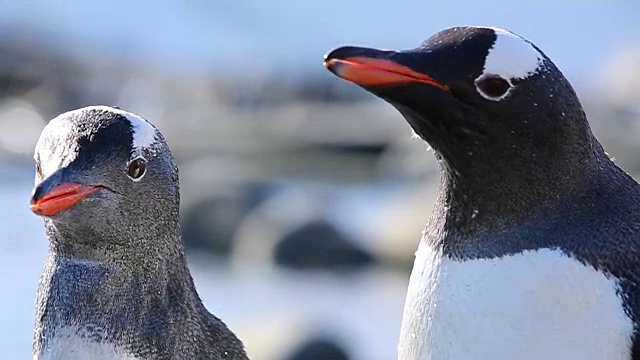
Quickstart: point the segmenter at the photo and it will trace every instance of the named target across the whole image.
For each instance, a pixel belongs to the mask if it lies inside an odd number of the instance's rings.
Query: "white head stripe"
[[[490,28],[496,33],[496,39],[493,45],[490,49],[485,60],[483,74],[480,76],[492,74],[498,75],[507,80],[518,79],[523,79],[537,72],[543,63],[543,56],[532,44],[523,38],[506,30],[498,28]]]
[[[157,141],[156,136],[157,132],[156,128],[143,118],[133,113],[107,106],[99,105],[101,106],[89,106],[79,110],[92,110],[107,111],[124,116],[131,124],[133,131],[133,148],[136,149],[148,148]]]

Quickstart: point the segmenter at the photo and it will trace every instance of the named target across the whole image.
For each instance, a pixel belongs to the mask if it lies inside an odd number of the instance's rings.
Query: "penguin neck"
[[[458,171],[445,160],[439,161],[441,178],[438,196],[427,226],[427,232],[441,241],[447,241],[446,237],[459,237],[470,238],[483,231],[498,232],[510,227],[525,223],[534,216],[547,210],[565,206],[597,186],[606,172],[616,167],[608,158],[597,140],[593,139],[594,143],[586,147],[584,153],[563,159],[545,163],[543,159],[529,166],[516,166],[509,168],[493,168],[489,166],[463,171]]]
[[[68,329],[73,332],[115,343],[128,336],[141,339],[154,338],[169,327],[170,322],[188,318],[197,319],[206,311],[197,294],[193,280],[188,270],[184,253],[181,246],[161,252],[143,254],[139,253],[135,256],[122,255],[127,249],[118,249],[116,245],[99,249],[86,250],[87,245],[69,245],[69,237],[62,241],[52,241],[51,250],[38,287],[36,310],[36,329],[35,340],[38,348],[45,347],[48,340],[55,337],[57,331]],[[180,237],[169,240],[181,242]],[[163,239],[156,239],[161,245]],[[111,253],[105,253],[110,247]]]
[[[178,224],[163,224],[155,228],[147,228],[143,238],[129,237],[121,233],[116,240],[110,235],[79,227],[68,228],[63,225],[48,222],[46,228],[50,243],[49,258],[43,274],[51,280],[47,286],[43,286],[40,290],[45,293],[58,291],[67,292],[71,291],[75,295],[67,299],[73,302],[73,297],[98,296],[103,295],[107,297],[118,296],[125,304],[128,300],[137,301],[141,297],[154,298],[158,301],[169,301],[163,296],[168,296],[166,291],[169,286],[173,293],[177,292],[185,295],[185,300],[197,302],[195,298],[191,299],[191,294],[197,296],[187,265],[183,242],[181,238]],[[86,282],[74,280],[74,276],[81,276]],[[88,311],[99,310],[86,307]]]
[[[98,263],[108,267],[121,266],[133,268],[155,266],[159,262],[178,264],[184,257],[184,247],[177,221],[160,221],[150,226],[144,226],[140,224],[122,224],[105,230],[100,228],[96,229],[89,224],[77,224],[55,223],[51,220],[45,220],[45,227],[50,246],[49,250],[51,254],[72,260],[87,262]],[[127,232],[119,231],[121,229],[140,229],[140,231]]]

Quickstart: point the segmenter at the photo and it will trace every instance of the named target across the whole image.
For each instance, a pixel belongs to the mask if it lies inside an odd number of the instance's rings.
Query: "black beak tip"
[[[331,56],[333,52],[333,49],[332,51],[325,53],[323,57],[323,64],[326,64],[326,62],[332,59],[332,56]]]
[[[42,182],[41,184],[37,185],[32,191],[30,203],[33,204],[35,203],[43,197],[46,193],[47,189],[45,189],[45,186],[42,186]]]
[[[353,46],[343,46],[332,50],[324,55],[324,60],[325,62],[329,61],[333,59],[347,59],[351,57],[360,56],[371,56],[371,49]]]

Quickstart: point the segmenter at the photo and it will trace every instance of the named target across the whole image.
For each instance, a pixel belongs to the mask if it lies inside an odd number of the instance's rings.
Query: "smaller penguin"
[[[62,114],[50,121],[41,134],[35,150],[36,175],[30,210],[44,218],[46,232],[49,242],[49,252],[37,291],[33,358],[41,360],[191,359],[248,360],[242,343],[221,320],[207,311],[197,293],[187,265],[178,223],[180,198],[177,166],[164,137],[156,127],[138,115],[116,108],[104,106],[90,106]]]

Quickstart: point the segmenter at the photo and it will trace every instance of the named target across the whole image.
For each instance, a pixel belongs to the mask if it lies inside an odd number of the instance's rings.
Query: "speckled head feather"
[[[62,114],[51,121],[42,132],[35,151],[36,179],[31,204],[33,212],[44,216],[50,251],[38,289],[33,354],[36,359],[247,359],[242,343],[221,321],[206,310],[195,289],[186,261],[178,223],[180,198],[177,166],[162,134],[149,122],[137,115],[115,108],[104,106],[91,106]]]

